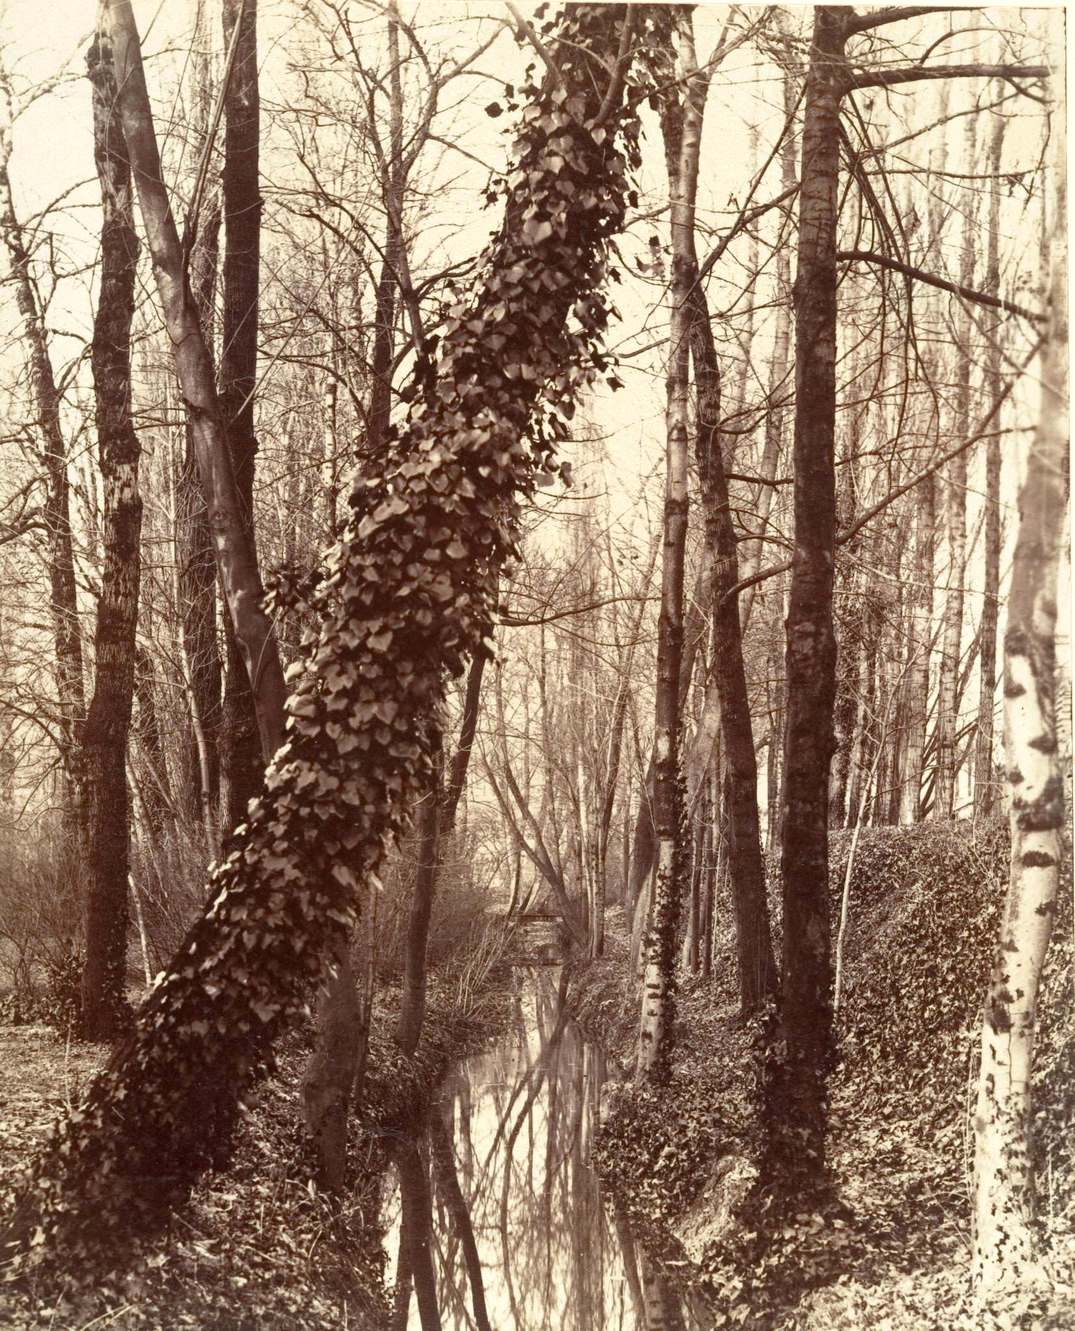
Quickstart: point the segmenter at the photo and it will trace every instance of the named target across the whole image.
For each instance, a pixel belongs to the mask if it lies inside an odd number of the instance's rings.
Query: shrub
[[[43,994],[40,1001],[38,1019],[51,1027],[61,1036],[67,1038],[77,1026],[81,1010],[81,982],[84,960],[82,952],[73,948],[67,952],[46,961],[45,965],[46,977]]]

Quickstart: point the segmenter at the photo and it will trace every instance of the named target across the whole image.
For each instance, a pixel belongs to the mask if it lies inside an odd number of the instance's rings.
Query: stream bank
[[[367,1105],[353,1123],[351,1139],[354,1185],[340,1206],[332,1206],[308,1183],[301,1123],[301,1082],[313,1029],[299,1030],[281,1044],[275,1071],[257,1087],[242,1115],[229,1168],[203,1178],[167,1233],[147,1246],[130,1267],[98,1282],[92,1289],[40,1284],[27,1289],[0,1286],[0,1325],[7,1331],[80,1331],[88,1325],[113,1331],[382,1331],[389,1319],[381,1214],[381,1181],[389,1159],[384,1147],[395,1122],[415,1111],[453,1062],[486,1043],[510,1016],[514,983],[509,967],[497,967],[463,992],[454,977],[431,976],[425,1030],[414,1059],[404,1059],[392,1041],[399,995],[390,988],[375,1000],[367,1075]],[[0,1207],[57,1113],[74,1103],[108,1056],[105,1046],[66,1044],[45,1026],[0,1027],[5,1076],[0,1082]]]
[[[755,1331],[975,1331],[1004,1325],[1043,1331],[1065,1331],[1075,1324],[1075,1065],[1072,1032],[1072,923],[1070,894],[1061,899],[1039,1004],[1033,1149],[1041,1190],[1042,1282],[1011,1304],[977,1312],[968,1299],[971,1142],[968,1115],[981,1031],[980,1008],[999,928],[1010,846],[1005,826],[962,823],[864,829],[853,866],[843,1005],[837,1029],[840,1059],[832,1078],[829,1151],[832,1187],[841,1204],[828,1219],[810,1215],[757,1243],[736,1224],[736,1210],[756,1176],[756,1066],[750,1029],[737,1022],[736,963],[730,932],[716,941],[711,982],[691,979],[680,986],[671,1081],[662,1091],[610,1093],[595,1151],[597,1168],[659,1251],[686,1264],[683,1278],[704,1288],[715,1328],[747,1327]],[[638,1001],[624,926],[611,914],[606,956],[574,968],[568,1004],[584,1031],[604,1048],[611,1066],[630,1072],[637,1035]],[[849,834],[832,834],[830,884],[834,925],[843,886]],[[770,906],[779,950],[778,882],[770,865]],[[717,916],[730,919],[730,902],[722,901]]]

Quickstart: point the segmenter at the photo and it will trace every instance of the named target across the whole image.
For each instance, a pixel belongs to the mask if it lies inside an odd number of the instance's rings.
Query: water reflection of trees
[[[393,1331],[490,1331],[508,1327],[518,1331],[681,1331],[701,1325],[675,1288],[635,1242],[623,1211],[613,1202],[606,1206],[589,1160],[606,1072],[602,1052],[584,1042],[564,1014],[561,990],[548,972],[538,974],[517,1001],[511,1030],[486,1054],[466,1061],[446,1081],[419,1134],[395,1146],[400,1227]]]

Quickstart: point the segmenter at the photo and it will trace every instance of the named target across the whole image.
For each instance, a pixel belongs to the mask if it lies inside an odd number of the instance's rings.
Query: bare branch
[[[1004,299],[938,276],[891,257],[867,251],[853,250],[837,252],[837,261],[862,261],[906,275],[936,288],[947,291],[979,304],[1008,312],[1039,323],[1044,323],[1046,316]]]
[[[872,87],[890,87],[922,80],[933,81],[950,78],[972,77],[1005,79],[1011,81],[1018,79],[1047,79],[1051,73],[1047,65],[1020,66],[975,64],[939,66],[928,68],[917,66],[874,70],[850,75],[847,82],[847,89],[860,89]]]
[[[845,29],[848,36],[853,36],[891,23],[933,14],[957,11],[967,12],[964,6],[910,6],[896,5],[877,10],[871,13],[857,16],[848,20]]]

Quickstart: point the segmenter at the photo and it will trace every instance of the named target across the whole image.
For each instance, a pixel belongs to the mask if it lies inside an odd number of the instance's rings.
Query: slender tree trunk
[[[828,786],[833,744],[836,651],[832,615],[835,532],[835,485],[836,221],[840,134],[839,115],[847,10],[821,5],[815,12],[803,125],[797,274],[794,289],[796,340],[794,455],[794,550],[786,627],[786,704],[781,868],[783,911],[782,1019],[786,1053],[771,1089],[774,1162],[793,1191],[797,1178],[811,1185],[824,1169],[827,1073],[831,1058],[832,986],[828,889]]]
[[[648,912],[649,881],[651,877],[656,853],[656,839],[653,816],[653,785],[655,769],[655,756],[651,755],[641,787],[639,809],[633,831],[629,860],[630,872],[626,879],[625,909],[635,912],[642,897],[647,897],[644,907]],[[685,617],[679,680],[679,710],[685,707],[695,667],[707,629],[711,580],[708,552],[704,550]]]
[[[100,33],[89,53],[89,76],[92,84],[95,158],[102,200],[101,280],[91,350],[99,457],[103,486],[103,564],[95,634],[95,684],[83,734],[83,774],[85,783],[87,891],[84,920],[85,961],[81,987],[81,1032],[87,1039],[106,1040],[116,1035],[129,1014],[125,991],[126,972],[130,822],[126,764],[134,692],[142,511],[138,482],[140,443],[131,420],[130,340],[139,245],[134,231],[131,174],[116,110],[116,90],[110,49]]]
[[[207,502],[199,481],[192,423],[188,418],[185,427],[185,448],[175,485],[177,576],[181,641],[189,682],[189,705],[192,722],[185,772],[191,812],[208,828],[215,828],[219,817],[220,781],[219,741],[222,677],[217,631],[217,578]],[[191,293],[208,350],[213,347],[221,203],[215,189],[204,194],[190,257],[189,278]],[[196,159],[200,160],[206,148],[211,121],[211,92],[203,0],[199,0],[196,21],[193,107],[197,128],[194,146]]]
[[[996,669],[1001,547],[1001,442],[999,433],[995,433],[985,442],[986,454],[983,606],[980,629],[980,681],[974,776],[975,814],[987,820],[996,812],[998,791],[994,776],[994,713],[997,677]],[[994,115],[988,168],[991,175],[985,289],[997,293],[1000,289],[999,245],[1001,184],[999,180],[1006,116]],[[986,393],[994,401],[1000,392],[1002,323],[998,320],[990,332],[985,371]],[[995,420],[992,428],[998,429],[1000,422]]]
[[[779,245],[776,254],[776,282],[778,301],[768,383],[769,405],[765,416],[763,449],[759,473],[763,482],[758,486],[753,505],[754,522],[760,536],[766,532],[777,488],[771,483],[777,477],[785,446],[785,429],[787,412],[780,399],[791,391],[788,381],[790,353],[792,281],[791,276],[791,244],[787,241]],[[783,191],[792,190],[797,183],[794,135],[788,130],[781,151],[781,182]],[[746,543],[741,572],[742,578],[750,577],[759,570],[766,545],[760,539]],[[757,584],[746,589],[739,599],[741,620],[744,633],[750,624]],[[796,92],[792,73],[787,71],[783,83],[785,115],[790,118],[796,102]]]
[[[682,245],[693,229],[701,129],[708,79],[696,69],[690,13],[676,10],[673,17],[686,84],[683,107],[669,100],[663,114],[668,160],[678,164],[670,174],[671,229],[673,249],[667,381],[667,463],[664,507],[661,602],[658,630],[654,737],[655,771],[653,804],[657,849],[650,925],[646,935],[643,992],[636,1071],[640,1081],[657,1082],[667,1075],[674,1007],[675,953],[683,874],[679,746],[681,725],[679,683],[683,641],[684,562],[688,521],[688,464],[691,265]]]
[[[934,549],[936,537],[936,497],[935,480],[932,474],[916,487],[914,574],[908,650],[911,657],[907,682],[907,702],[905,714],[906,737],[904,765],[901,781],[900,821],[904,826],[919,822],[930,685],[930,647],[932,638]]]
[[[740,1001],[743,1014],[755,1013],[776,992],[776,970],[769,923],[757,793],[758,776],[744,663],[738,597],[729,594],[738,582],[737,537],[732,520],[719,440],[720,398],[719,373],[705,298],[696,284],[697,266],[690,264],[693,312],[690,333],[698,396],[698,467],[705,518],[705,540],[712,553],[714,644],[712,676],[720,701],[720,717],[726,778],[724,787],[729,829],[729,860],[732,881],[740,981]]]
[[[958,727],[958,705],[956,699],[961,651],[967,552],[966,529],[967,454],[963,451],[949,464],[945,489],[949,561],[938,693],[936,771],[933,818],[943,820],[953,817],[956,785],[956,731]],[[952,421],[952,435],[957,441],[966,437],[969,427],[971,349],[969,344],[972,326],[968,316],[962,315],[959,320],[960,340],[956,347],[956,398]],[[960,280],[963,285],[972,285],[974,266],[974,224],[969,216],[964,219]],[[968,161],[975,161],[976,117],[967,117]]]
[[[220,413],[226,432],[240,535],[249,552],[249,594],[260,602],[263,592],[256,554],[253,496],[257,440],[254,428],[257,359],[261,200],[259,184],[260,108],[257,61],[257,0],[222,0],[224,43],[229,44],[238,25],[234,61],[224,98],[225,121],[223,183],[224,252],[222,268],[222,302],[221,355],[218,380]],[[249,800],[259,791],[265,765],[282,737],[267,730],[260,701],[263,674],[280,668],[271,629],[265,635],[265,652],[252,656],[236,623],[225,624],[226,645],[221,750],[226,798],[225,825],[231,829],[244,819]]]
[[[401,1004],[395,1039],[406,1054],[414,1054],[420,1036],[424,1017],[427,980],[427,944],[438,870],[438,852],[440,831],[441,769],[438,753],[435,759],[433,780],[422,798],[415,816],[416,856],[413,897],[404,952]]]
[[[1058,762],[1055,687],[1058,571],[1068,543],[1065,520],[1069,460],[1065,232],[1064,104],[1062,98],[1052,117],[1053,174],[1057,193],[1051,240],[1050,327],[1041,355],[1042,394],[1039,420],[1020,497],[1020,525],[1013,562],[1004,646],[1004,729],[1010,798],[1011,854],[1010,884],[995,961],[987,988],[975,1125],[975,1238],[973,1274],[980,1297],[1000,1288],[1020,1289],[1035,1252],[1032,1156],[1030,1141],[1036,1008],[1040,977],[1055,916],[1065,814],[1063,776]]]
[[[30,255],[15,211],[9,171],[10,135],[0,133],[0,233],[7,248],[28,363],[29,376],[46,485],[42,517],[46,540],[60,751],[65,783],[64,814],[65,853],[74,861],[78,854],[84,827],[82,781],[80,767],[85,705],[82,641],[78,612],[70,511],[66,445],[60,418],[61,400],[50,357],[44,318],[32,276]]]
[[[779,851],[782,819],[783,763],[782,738],[785,712],[783,620],[785,599],[783,577],[774,578],[769,595],[770,603],[767,607],[767,676],[766,701],[769,723],[769,737],[767,763],[766,849],[771,856]]]

